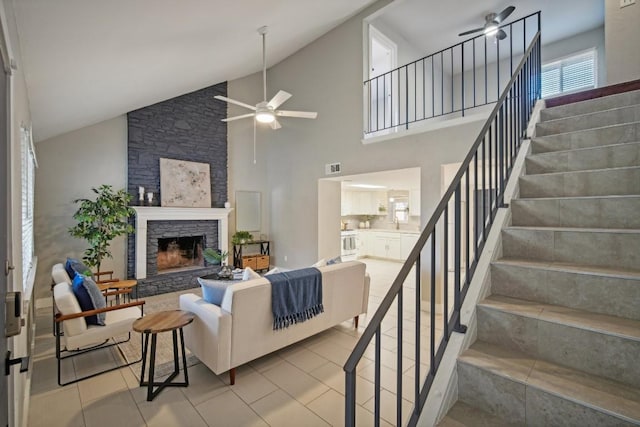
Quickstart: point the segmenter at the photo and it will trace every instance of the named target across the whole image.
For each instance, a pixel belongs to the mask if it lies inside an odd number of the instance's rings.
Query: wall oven
[[[357,249],[356,240],[357,232],[354,230],[345,230],[341,232],[341,257],[342,261],[349,261],[357,259]]]

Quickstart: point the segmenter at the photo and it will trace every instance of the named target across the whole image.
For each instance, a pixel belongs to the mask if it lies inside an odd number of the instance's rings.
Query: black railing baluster
[[[501,91],[500,84],[500,41],[497,37],[496,40],[496,44],[495,42],[496,50],[496,89],[497,95],[496,99],[499,99]]]
[[[435,84],[434,63],[434,56],[431,56],[431,82],[432,90],[431,94],[432,104],[431,117],[435,117]]]
[[[454,70],[453,57],[453,53],[454,49],[452,48],[450,51],[450,56],[451,62],[450,60],[451,70],[451,111],[449,112],[453,112],[455,110],[454,103],[455,103],[454,98],[455,94],[454,93],[454,73],[453,68]]]
[[[408,75],[408,67],[405,67],[405,128],[408,129],[409,127],[409,88],[408,84],[409,80]]]
[[[465,104],[465,87],[464,72],[465,74],[464,65],[464,42],[461,46],[461,51],[462,49],[461,56],[461,114],[463,118],[464,116]]]
[[[473,105],[475,108],[476,104],[476,61],[475,63],[476,57],[476,51],[475,47],[476,47],[475,39],[474,38],[472,42],[473,48],[473,59],[472,63],[473,71]]]
[[[506,182],[513,171],[513,165],[523,138],[526,134],[526,126],[540,92],[540,31],[537,31],[470,150],[423,230],[387,293],[380,303],[344,366],[345,376],[345,425],[351,427],[356,425],[356,369],[370,343],[375,340],[374,365],[374,426],[381,424],[381,375],[382,323],[393,304],[397,303],[396,423],[401,424],[403,419],[408,417],[408,426],[416,426],[452,332],[464,333],[467,329],[461,322],[461,308],[491,229],[494,224],[497,209],[504,204]],[[414,407],[403,417],[403,343],[405,318],[404,287],[408,276],[415,267],[415,358],[413,392]],[[430,300],[429,329],[429,365],[425,378],[421,379],[422,300],[428,293]],[[429,290],[422,290],[421,250],[431,246]],[[395,73],[400,88],[400,69],[389,72],[382,82],[390,83],[392,89],[388,91],[400,107],[403,94],[399,91],[393,95]],[[444,332],[436,343],[436,322],[439,303],[442,303],[443,326]],[[405,122],[412,121],[407,96],[414,96],[414,122],[418,116],[416,95],[405,94]],[[440,51],[441,83],[441,113],[447,111],[444,107],[444,55]],[[379,95],[380,79],[365,82],[368,89],[367,97],[374,98],[373,85]],[[450,278],[449,274],[450,256],[453,260],[453,304],[450,308]],[[449,229],[450,203],[453,203],[453,236]],[[405,89],[410,89],[408,67],[404,69]],[[417,63],[414,63],[414,89],[417,89]],[[437,240],[437,228],[443,227],[443,241]],[[435,113],[435,93],[432,89],[432,108]],[[441,300],[437,289],[442,283],[443,289]],[[467,109],[461,94],[461,110]],[[427,77],[423,75],[423,94]],[[368,118],[374,128],[372,113]],[[432,72],[432,88],[436,87]],[[401,115],[401,108],[392,110]],[[475,205],[471,214],[471,199]],[[441,261],[445,271],[439,271]],[[436,66],[432,57],[432,70]],[[452,100],[453,111],[456,96]],[[423,99],[424,111],[427,103]]]
[[[489,104],[488,95],[488,83],[487,62],[488,64],[487,57],[487,38],[485,37],[483,38],[484,42],[484,77],[485,83],[484,81],[485,95],[485,104]]]

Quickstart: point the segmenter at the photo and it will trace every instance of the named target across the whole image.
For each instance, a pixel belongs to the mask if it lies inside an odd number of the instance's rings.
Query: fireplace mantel
[[[224,250],[228,250],[228,216],[233,209],[229,208],[189,208],[167,207],[132,207],[136,213],[136,223],[135,228],[136,232],[135,245],[136,254],[135,261],[135,273],[136,279],[143,279],[147,277],[147,221],[153,221],[205,220],[218,221],[219,226],[218,235],[218,248]]]

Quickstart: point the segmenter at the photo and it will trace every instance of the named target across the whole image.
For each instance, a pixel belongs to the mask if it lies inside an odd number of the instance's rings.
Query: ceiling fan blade
[[[236,100],[219,95],[217,95],[213,98],[220,100],[230,103],[238,105],[255,111],[257,107]]]
[[[268,103],[267,105],[272,108],[276,109],[290,98],[292,95],[286,91],[280,90]]]
[[[510,6],[506,8],[495,17],[495,21],[499,23],[503,21],[515,10],[515,6]]]
[[[276,110],[276,115],[284,117],[291,117],[302,118],[313,119],[317,118],[318,113],[316,112],[294,111],[282,110],[278,110],[277,112]]]
[[[484,30],[484,27],[482,27],[480,28],[474,29],[463,32],[459,34],[459,36],[463,36],[467,35]]]
[[[276,120],[274,120],[270,125],[272,129],[276,130],[281,128],[282,127],[278,121]]]
[[[227,122],[228,122],[251,117],[255,116],[255,114],[253,113],[250,113],[242,115],[223,119],[220,121]]]
[[[502,30],[499,30],[497,34],[496,33],[496,37],[498,40],[502,40],[506,38],[507,36],[506,32]]]

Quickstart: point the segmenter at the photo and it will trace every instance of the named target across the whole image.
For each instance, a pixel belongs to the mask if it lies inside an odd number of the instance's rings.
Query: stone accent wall
[[[210,163],[212,207],[223,207],[227,197],[227,124],[220,120],[227,116],[227,104],[214,99],[215,95],[227,96],[227,84],[225,82],[127,113],[128,114],[128,173],[127,188],[133,199],[134,204],[138,204],[138,187],[142,186],[154,193],[154,206],[160,206],[160,181],[159,158],[166,158],[206,163]],[[201,270],[191,270],[154,276],[156,270],[155,259],[157,250],[149,246],[147,250],[148,260],[153,256],[153,262],[148,264],[148,274],[146,279],[139,281],[138,290],[140,296],[151,295],[185,289],[198,286],[196,277],[213,272],[212,268]],[[181,236],[176,230],[182,232],[187,221],[149,221],[148,226],[149,236],[153,234],[151,230],[159,227],[166,236]],[[130,235],[128,239],[127,277],[135,278],[135,235]],[[215,229],[214,234],[206,234],[206,247],[217,248],[217,225],[215,221],[205,221],[208,229]],[[153,240],[153,245],[157,245],[157,235]],[[186,235],[194,235],[190,230]]]

